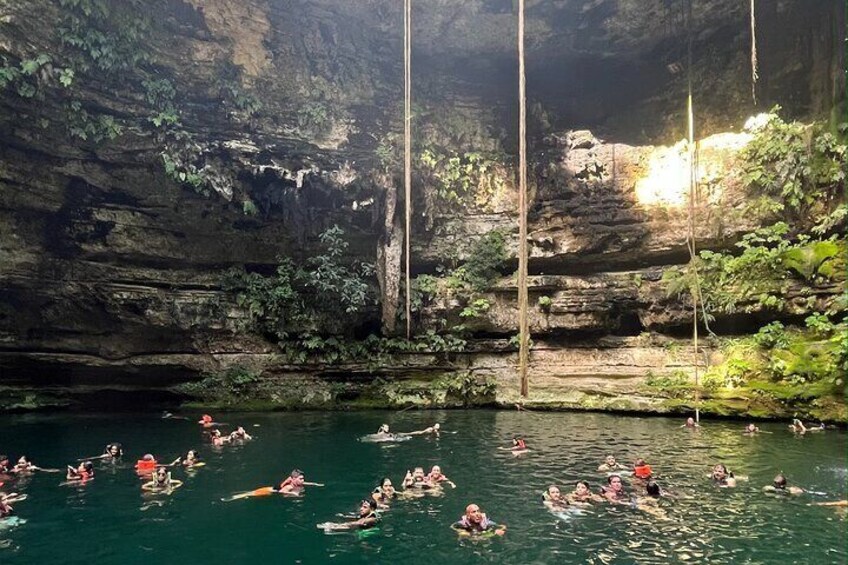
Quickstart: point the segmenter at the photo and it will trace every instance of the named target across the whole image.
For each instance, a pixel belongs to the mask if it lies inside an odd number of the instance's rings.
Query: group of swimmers
[[[650,465],[640,457],[630,466],[622,464],[609,454],[596,470],[607,474],[606,482],[596,494],[588,482],[580,479],[566,495],[558,485],[550,485],[542,495],[543,503],[552,513],[604,503],[628,505],[660,518],[666,518],[666,514],[658,505],[659,498],[676,496],[659,485]],[[439,465],[434,465],[428,473],[421,466],[407,471],[401,484],[403,490],[397,491],[388,477],[382,479],[371,495],[360,502],[358,512],[347,521],[322,523],[317,526],[327,531],[344,530],[366,530],[378,526],[381,511],[388,510],[392,500],[442,494],[444,485],[456,488],[456,484],[445,475]],[[196,450],[189,450],[186,454],[167,464],[160,464],[152,454],[146,454],[136,462],[135,469],[141,478],[149,479],[140,486],[145,491],[169,494],[183,482],[172,478],[170,469],[178,465],[189,472],[205,465]],[[101,455],[81,458],[77,465],[67,465],[65,485],[84,485],[95,478],[94,460],[116,463],[124,456],[121,443],[109,443]],[[463,535],[488,534],[501,536],[506,532],[506,526],[489,519],[476,503],[467,504],[465,512],[451,527]],[[261,487],[223,499],[227,501],[274,494],[299,497],[307,486],[325,486],[319,483],[307,482],[302,471],[295,469],[277,487]],[[13,466],[7,456],[0,454],[0,485],[37,472],[57,473],[62,470],[39,467],[22,455]],[[224,436],[210,415],[204,415],[199,422],[213,447],[249,441],[253,438],[242,426]],[[421,430],[402,433],[391,433],[387,424],[382,424],[376,433],[363,437],[363,441],[381,442],[400,441],[422,435],[439,435],[442,429],[438,423]],[[722,462],[713,466],[709,478],[720,488],[732,488],[747,477],[737,477]],[[807,491],[789,483],[783,473],[778,473],[764,491],[775,494],[800,495]],[[0,519],[12,515],[14,503],[26,500],[26,494],[0,492]],[[510,447],[503,448],[518,456],[530,451],[523,437],[514,436]],[[798,434],[825,430],[825,425],[807,427],[795,418],[789,428]],[[747,424],[741,433],[748,435],[763,433],[755,424]],[[681,427],[692,429],[701,427],[693,418],[688,418]],[[848,500],[818,503],[824,506],[848,506]],[[629,477],[635,492],[631,495],[624,486],[624,477]]]

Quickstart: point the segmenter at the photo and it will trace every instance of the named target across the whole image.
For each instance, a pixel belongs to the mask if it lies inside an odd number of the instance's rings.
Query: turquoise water
[[[79,457],[99,453],[107,442],[122,441],[126,453],[123,467],[99,466],[96,479],[84,487],[60,487],[58,475],[39,474],[13,488],[30,496],[15,507],[24,523],[0,531],[0,563],[287,563],[454,563],[470,561],[508,563],[846,563],[846,520],[832,508],[812,507],[809,502],[846,498],[846,434],[838,430],[796,438],[778,423],[760,426],[771,433],[749,438],[741,434],[742,422],[705,422],[702,431],[679,429],[680,420],[577,413],[525,413],[498,411],[225,414],[218,419],[245,426],[256,438],[253,442],[216,451],[202,441],[199,427],[190,421],[164,420],[155,415],[24,415],[0,417],[0,451],[15,456],[24,452],[42,467],[61,467]],[[633,508],[600,505],[579,516],[554,517],[540,503],[540,493],[551,483],[571,485],[577,479],[588,479],[596,490],[603,477],[594,470],[608,452],[625,462],[644,456],[678,499],[662,501],[669,520],[661,520]],[[326,534],[314,526],[353,510],[384,475],[399,485],[407,468],[437,464],[459,486],[440,497],[394,502],[377,532],[365,537],[350,533]],[[197,446],[208,465],[189,477],[179,469],[173,475],[186,483],[170,497],[145,497],[130,466],[145,451],[167,460]],[[503,539],[459,540],[449,526],[472,500],[509,529]],[[267,497],[223,503],[221,497],[280,481],[295,466],[305,471],[308,480],[326,483],[324,488],[309,488],[302,498]],[[357,437],[374,432],[384,420],[396,431],[420,429],[438,420],[448,432],[439,438],[418,437],[397,445],[359,443]],[[792,483],[824,494],[771,498],[760,491],[780,469]],[[736,474],[750,477],[735,489],[715,489],[707,478],[711,464],[724,461]],[[496,448],[508,444],[513,433],[524,434],[532,451],[519,458]]]

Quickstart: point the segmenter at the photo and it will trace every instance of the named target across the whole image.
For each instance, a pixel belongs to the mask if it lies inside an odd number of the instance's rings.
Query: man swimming
[[[556,485],[552,485],[543,493],[542,497],[544,505],[551,511],[558,511],[565,510],[570,504],[566,497],[562,495],[561,490]]]
[[[802,488],[794,486],[788,486],[786,477],[781,472],[773,479],[773,485],[768,485],[762,489],[766,492],[770,492],[780,494],[785,494],[798,495],[805,492]]]
[[[760,430],[755,424],[751,423],[750,423],[745,426],[745,427],[742,433],[748,435],[754,435],[760,432]]]
[[[357,520],[339,523],[334,523],[328,522],[316,525],[318,528],[326,531],[345,530],[363,530],[372,528],[378,525],[379,521],[379,517],[376,511],[377,503],[373,500],[365,499],[361,501],[359,508],[359,514]]]
[[[626,469],[626,466],[616,461],[616,458],[612,455],[606,455],[605,462],[600,465],[597,470],[600,472],[611,472]]]
[[[67,466],[66,478],[68,482],[80,483],[83,484],[94,478],[94,469],[91,461],[85,461],[80,463],[78,467],[74,467],[70,465]]]
[[[408,471],[404,478],[402,485],[404,489],[416,488],[417,489],[430,489],[437,485],[431,482],[425,474],[423,467],[415,467],[412,472]]]
[[[500,525],[489,519],[485,513],[483,513],[478,505],[472,503],[467,506],[464,514],[460,520],[450,526],[462,535],[468,536],[488,532],[501,536],[506,532],[506,525]]]
[[[228,438],[230,442],[237,441],[247,441],[252,440],[252,436],[249,435],[243,427],[239,426],[237,429],[229,434]]]
[[[280,494],[295,496],[299,496],[303,491],[305,486],[324,486],[324,484],[305,481],[305,475],[298,469],[294,469],[286,479],[280,483],[277,492]]]

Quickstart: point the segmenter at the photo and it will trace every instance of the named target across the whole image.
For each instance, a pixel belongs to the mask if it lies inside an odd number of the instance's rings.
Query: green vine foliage
[[[495,194],[503,190],[505,185],[504,178],[498,169],[499,162],[493,158],[477,152],[468,152],[460,153],[452,151],[443,152],[432,146],[421,151],[418,159],[420,164],[436,181],[437,196],[446,204],[473,202],[480,206],[487,204]]]
[[[786,122],[779,117],[779,107],[775,107],[761,127],[755,131],[753,138],[740,155],[740,169],[742,180],[760,207],[779,215],[797,231],[818,227],[818,233],[823,233],[833,221],[832,214],[837,213],[843,220],[845,215],[845,195],[846,141],[830,133],[822,122],[807,125],[796,122]],[[844,124],[838,129],[844,133],[846,128]],[[811,226],[811,220],[815,220],[816,226]]]
[[[350,330],[349,318],[365,312],[376,303],[373,281],[374,267],[366,263],[345,260],[348,244],[341,229],[334,225],[319,236],[324,252],[308,259],[301,267],[289,258],[281,258],[273,276],[266,276],[237,269],[229,271],[224,278],[225,288],[236,293],[237,304],[245,309],[254,327],[283,342],[294,335],[305,336],[303,343],[308,349],[314,343],[308,340],[313,335],[343,335]]]

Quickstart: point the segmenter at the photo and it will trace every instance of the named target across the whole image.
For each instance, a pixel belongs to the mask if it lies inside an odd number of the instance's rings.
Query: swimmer
[[[206,465],[201,460],[196,450],[189,450],[184,458],[178,458],[168,465],[170,467],[180,464],[184,467],[189,468],[197,467]]]
[[[212,430],[210,434],[211,438],[211,442],[213,446],[218,447],[222,446],[226,443],[231,443],[231,436],[222,436],[221,431],[217,428]]]
[[[340,523],[334,523],[328,522],[316,525],[318,528],[326,531],[347,530],[361,530],[373,528],[379,524],[379,517],[376,512],[377,504],[374,500],[365,499],[360,502],[358,518],[352,521]]]
[[[182,486],[182,481],[172,479],[171,474],[165,467],[158,467],[153,475],[152,480],[142,485],[143,490],[159,492],[169,492]]]
[[[437,423],[432,426],[425,428],[426,429],[410,432],[404,435],[426,435],[433,434],[438,437],[440,434],[440,425],[441,424]]]
[[[608,502],[618,504],[630,504],[630,497],[623,488],[623,482],[621,477],[617,475],[612,475],[607,478],[608,485],[601,489],[602,494]]]
[[[303,492],[305,486],[314,486],[323,487],[324,485],[320,483],[309,482],[305,481],[305,477],[302,471],[298,469],[294,469],[286,479],[281,482],[277,490],[279,494],[298,496]]]
[[[652,476],[652,471],[651,466],[647,464],[645,460],[640,458],[635,461],[634,466],[633,474],[636,478],[644,480],[650,479]]]
[[[543,503],[550,511],[560,511],[565,509],[570,504],[566,497],[563,496],[560,489],[556,485],[552,485],[542,494]]]
[[[0,494],[0,518],[5,518],[10,516],[14,513],[14,509],[11,504],[12,503],[11,496],[1,493]]]
[[[0,474],[6,474],[10,473],[10,462],[8,456],[4,454],[0,454]]]
[[[506,525],[500,525],[489,519],[485,513],[483,513],[478,505],[472,503],[467,506],[464,514],[459,521],[455,522],[451,527],[462,535],[469,536],[486,532],[491,532],[496,535],[501,536],[505,534],[506,529]]]
[[[96,460],[101,459],[115,461],[119,460],[123,454],[122,445],[119,443],[110,443],[104,449],[103,454],[96,456],[81,458],[77,461]]]
[[[700,425],[696,422],[694,418],[690,417],[688,418],[687,418],[686,422],[679,427],[683,428],[687,428],[692,429],[700,428]]]
[[[790,430],[797,434],[804,435],[808,430],[801,421],[797,419],[793,419],[792,423],[788,426]]]
[[[720,487],[734,487],[738,484],[733,473],[729,471],[724,464],[716,464],[713,468],[711,475],[710,475],[715,484]]]
[[[773,493],[797,495],[802,494],[805,492],[802,488],[794,486],[788,486],[786,477],[781,472],[773,479],[773,485],[770,485],[763,488],[764,491]]]
[[[452,488],[456,488],[456,485],[442,473],[440,466],[434,465],[429,473],[426,478],[428,482],[434,485],[438,485],[443,482],[445,482],[451,486]]]
[[[15,466],[11,470],[11,472],[20,475],[25,475],[33,473],[34,471],[53,472],[60,472],[60,469],[47,469],[39,467],[30,462],[25,456],[21,456]]]
[[[435,486],[424,473],[423,467],[415,467],[413,471],[407,471],[402,484],[405,490],[413,488],[420,489],[430,489]]]
[[[519,455],[528,452],[529,450],[526,445],[525,440],[520,436],[514,436],[512,440],[512,446],[507,448],[505,447],[499,447],[499,449],[504,450],[511,451],[515,455]]]
[[[215,425],[211,416],[212,415],[204,414],[201,418],[197,423],[201,425],[201,426],[205,428],[209,428]]]
[[[594,502],[603,502],[604,498],[596,494],[591,492],[589,483],[585,481],[578,481],[575,485],[575,489],[566,496],[571,504],[575,504],[583,506],[587,506]]]
[[[67,466],[66,478],[68,483],[78,483],[83,484],[94,478],[94,471],[93,464],[89,461],[81,462],[77,468],[70,465]]]
[[[600,472],[611,472],[626,469],[626,466],[622,464],[617,462],[615,457],[612,455],[606,455],[605,462],[600,465],[597,470]]]
[[[664,520],[669,519],[666,511],[659,506],[659,499],[667,495],[655,481],[651,480],[646,484],[646,497],[637,497],[635,500],[635,505],[637,509],[651,515]]]
[[[748,435],[754,435],[758,433],[760,433],[760,429],[754,424],[752,423],[748,423],[750,424],[747,424],[742,433]]]
[[[395,490],[391,481],[387,476],[380,481],[379,486],[374,489],[372,493],[372,498],[380,508],[389,508],[389,502],[395,497]]]
[[[239,426],[237,429],[229,434],[228,438],[230,442],[237,441],[248,441],[254,439],[246,431],[243,427]]]

